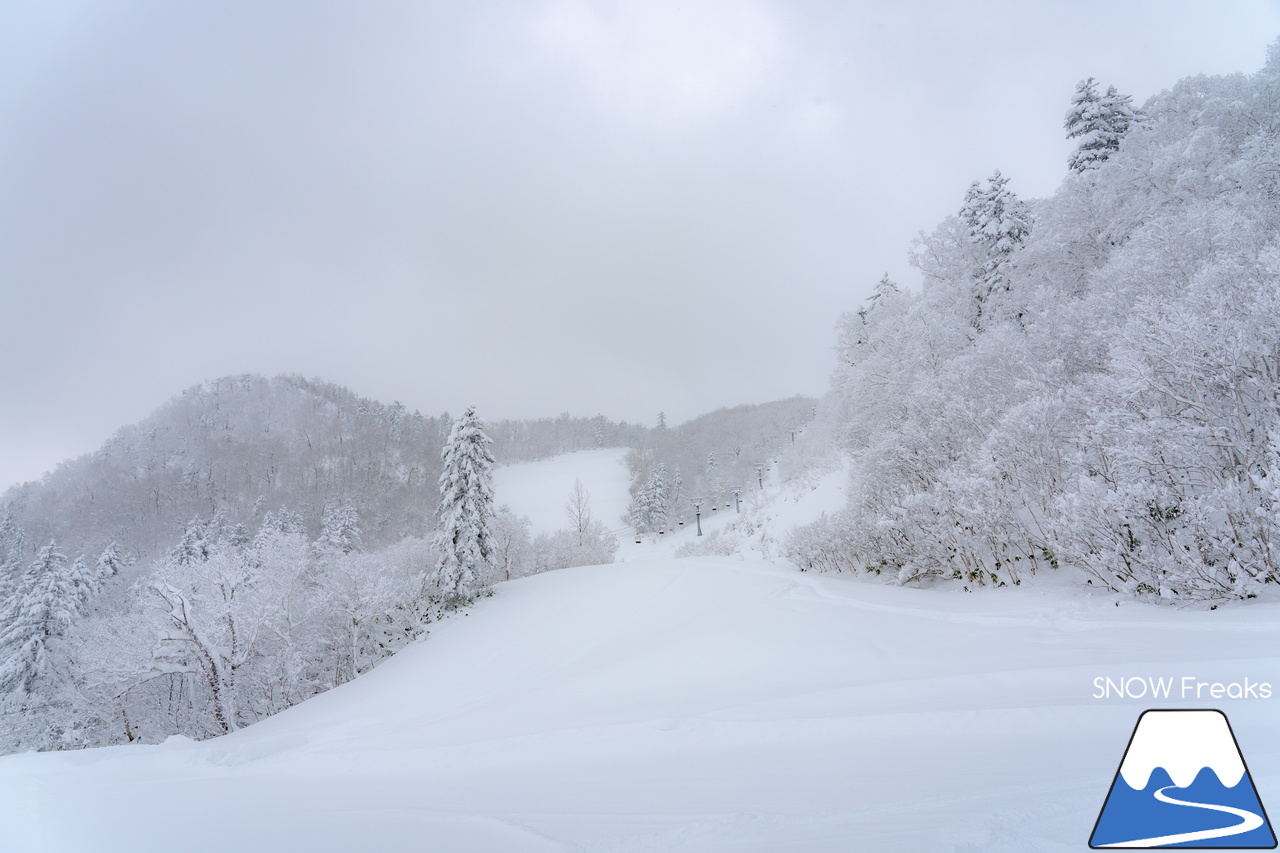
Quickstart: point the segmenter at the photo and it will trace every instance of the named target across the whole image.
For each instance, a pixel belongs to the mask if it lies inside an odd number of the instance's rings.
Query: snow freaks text
[[[1093,678],[1093,699],[1181,699],[1185,700],[1256,699],[1271,699],[1273,692],[1272,685],[1268,682],[1255,681],[1247,677],[1237,681],[1222,682],[1203,680],[1191,675],[1178,677],[1135,676],[1114,678],[1101,676]]]

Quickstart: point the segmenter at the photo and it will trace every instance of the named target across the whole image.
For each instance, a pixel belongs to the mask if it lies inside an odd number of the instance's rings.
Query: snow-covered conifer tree
[[[264,517],[260,527],[255,537],[255,545],[266,537],[279,534],[288,535],[301,535],[306,533],[306,525],[301,515],[290,510],[286,507],[281,507],[277,512],[268,512]]]
[[[670,497],[666,484],[666,465],[659,464],[649,469],[648,477],[636,492],[628,511],[627,520],[637,533],[650,533],[665,529],[668,523]]]
[[[456,605],[472,598],[481,579],[481,574],[491,562],[494,550],[490,524],[494,516],[494,501],[492,477],[493,457],[488,447],[492,440],[483,431],[484,425],[477,415],[474,406],[470,406],[454,423],[441,455],[444,468],[439,479],[441,498],[438,513],[440,526],[434,541],[440,553],[433,580],[443,593],[447,604]]]
[[[246,548],[252,540],[247,528],[243,523],[236,523],[230,530],[227,535],[227,544],[234,548]]]
[[[323,511],[322,532],[317,544],[322,547],[329,548],[344,554],[359,550],[361,545],[361,535],[358,520],[358,513],[351,501],[345,501],[340,504],[326,503]]]
[[[198,517],[191,520],[186,526],[182,537],[179,542],[171,551],[169,556],[174,562],[184,565],[191,565],[206,561],[209,557],[210,550],[207,538],[207,526],[203,519]]]
[[[649,532],[651,523],[650,495],[646,481],[635,493],[629,506],[625,520],[634,529],[637,534]]]
[[[25,544],[25,539],[22,529],[17,523],[8,507],[6,507],[3,515],[0,515],[0,602],[2,602],[12,589],[17,585],[22,572],[22,566]]]
[[[98,558],[96,565],[97,582],[101,584],[110,578],[117,576],[125,563],[119,552],[119,545],[113,541],[107,547]]]
[[[1098,167],[1119,149],[1121,140],[1139,117],[1132,107],[1130,96],[1122,95],[1111,85],[1103,96],[1098,94],[1096,81],[1091,77],[1078,84],[1064,122],[1068,138],[1079,140],[1077,147],[1069,159],[1069,168],[1077,173]]]
[[[649,530],[658,531],[666,529],[669,521],[669,496],[666,482],[667,470],[665,464],[660,464],[651,473],[646,489],[648,493],[648,504],[650,512],[649,521]]]
[[[871,304],[869,310],[882,302],[886,301],[901,293],[901,291],[897,284],[890,279],[888,273],[885,273],[879,282],[875,285],[873,294],[868,300]]]
[[[77,611],[83,609],[99,592],[101,585],[95,571],[89,569],[82,555],[74,561],[68,571],[68,576],[78,602]]]
[[[1008,180],[996,169],[983,189],[976,180],[967,192],[961,216],[968,229],[970,239],[982,256],[981,265],[973,272],[976,281],[974,326],[981,331],[989,325],[993,296],[1010,288],[1006,267],[1009,259],[1028,239],[1032,224],[1030,209],[1007,186]]]
[[[39,553],[5,603],[0,634],[0,695],[16,692],[29,693],[36,679],[44,673],[48,665],[48,644],[51,639],[64,636],[79,614],[82,604],[63,554],[59,551],[55,542],[50,542]]]
[[[1025,242],[1030,233],[1032,222],[1029,208],[1007,187],[1009,180],[997,169],[988,180],[985,190],[976,180],[971,186],[966,195],[962,216],[968,226],[971,239],[994,255],[1007,257]]]

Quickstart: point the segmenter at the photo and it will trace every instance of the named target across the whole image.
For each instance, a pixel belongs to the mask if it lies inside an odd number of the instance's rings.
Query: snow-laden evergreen
[[[1069,158],[1069,168],[1075,172],[1081,172],[1098,167],[1118,150],[1121,142],[1133,124],[1140,120],[1140,114],[1133,109],[1131,97],[1119,93],[1114,86],[1109,86],[1105,94],[1099,95],[1096,81],[1091,77],[1079,83],[1064,121],[1068,139],[1078,140],[1077,148]]]
[[[472,599],[494,559],[495,545],[491,528],[494,514],[493,473],[494,458],[488,446],[491,442],[474,407],[470,406],[454,423],[442,453],[443,470],[440,476],[440,500],[435,544],[440,554],[432,580],[451,606]]]
[[[911,257],[924,276],[919,292],[878,295],[869,306],[841,319],[836,387],[842,406],[839,440],[853,459],[848,509],[794,536],[788,550],[799,566],[872,571],[902,583],[955,578],[961,585],[1014,585],[1031,572],[1065,564],[1085,569],[1102,587],[1169,602],[1251,597],[1280,579],[1280,518],[1274,483],[1280,476],[1280,140],[1280,45],[1257,75],[1187,79],[1151,99],[1116,150],[1089,169],[1069,172],[1056,194],[1033,204],[1035,226],[1023,240],[994,240],[974,212],[988,210],[972,191],[961,217],[951,217],[916,242]],[[1006,311],[974,310],[974,269],[999,272]]]
[[[7,505],[0,513],[0,602],[5,601],[19,581],[22,570],[26,543],[25,534]]]
[[[361,534],[357,510],[350,500],[326,504],[323,511],[322,532],[316,544],[321,547],[333,549],[344,554],[361,549]]]
[[[67,635],[90,596],[81,562],[70,565],[54,541],[41,549],[4,602],[0,615],[0,699],[15,693],[24,696],[32,692],[37,680],[50,674],[50,643]]]
[[[119,545],[113,541],[103,550],[95,564],[97,578],[100,585],[119,575],[126,563],[125,558],[121,555]]]
[[[1016,252],[1026,243],[1033,224],[1029,209],[1008,186],[1009,180],[997,169],[989,179],[985,188],[975,181],[968,190],[960,214],[961,219],[968,228],[968,236],[979,262],[974,271],[973,300],[971,322],[979,332],[1001,319],[1001,314],[1021,313],[1021,309],[1010,303],[1010,263]],[[873,300],[881,296],[879,289],[873,296]]]

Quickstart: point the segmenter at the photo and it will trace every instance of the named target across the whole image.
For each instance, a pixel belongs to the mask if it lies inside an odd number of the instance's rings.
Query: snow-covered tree
[[[665,464],[659,464],[651,474],[648,486],[650,495],[649,502],[651,509],[651,530],[664,530],[670,525],[670,495],[667,480],[667,468]]]
[[[890,279],[886,272],[874,287],[873,294],[868,300],[871,304],[871,308],[880,303],[889,301],[902,292],[897,284]]]
[[[95,570],[91,570],[82,556],[75,559],[68,570],[68,575],[79,604],[77,610],[82,611],[101,589],[101,582]]]
[[[591,521],[582,533],[566,528],[550,534],[539,534],[532,542],[533,570],[539,572],[579,566],[607,564],[612,562],[618,546],[617,538],[597,519]]]
[[[517,515],[505,504],[498,508],[492,521],[491,530],[494,543],[493,566],[495,578],[508,581],[534,572],[534,557],[532,551],[531,522],[527,516]]]
[[[565,508],[568,526],[549,534],[539,534],[529,545],[529,572],[540,572],[577,566],[602,564],[612,562],[618,546],[617,540],[601,521],[592,517],[589,492],[577,479]],[[524,532],[528,527],[528,519],[521,519]]]
[[[140,673],[139,683],[155,677],[184,676],[193,695],[202,699],[193,712],[209,719],[205,733],[220,734],[232,731],[292,704],[307,694],[298,695],[305,642],[301,598],[306,594],[307,548],[302,532],[263,524],[250,549],[238,549],[218,540],[207,542],[207,557],[198,563],[182,560],[182,552],[175,552],[157,565],[147,585],[149,612],[157,631],[146,673]]]
[[[988,327],[1010,287],[1008,264],[1011,257],[1027,241],[1032,225],[1031,211],[1008,187],[1008,180],[997,169],[988,180],[985,188],[975,181],[967,192],[960,216],[968,228],[969,238],[980,253],[980,263],[972,273],[975,280],[973,325],[980,331]]]
[[[119,575],[120,571],[125,565],[125,561],[120,552],[118,544],[113,541],[102,552],[95,565],[97,579],[100,584]]]
[[[683,475],[678,465],[677,466],[669,489],[668,498],[668,507],[671,508],[679,507],[686,497]]]
[[[438,511],[439,527],[434,541],[440,553],[433,579],[448,605],[463,603],[474,596],[483,575],[492,561],[494,552],[491,526],[494,510],[492,471],[494,460],[488,446],[492,440],[484,433],[484,425],[477,415],[474,406],[470,406],[455,422],[442,452],[443,469],[439,480],[441,497]]]
[[[923,272],[923,286],[843,317],[834,387],[841,401],[837,437],[850,460],[849,502],[843,511],[793,535],[787,551],[802,568],[872,571],[901,584],[948,577],[970,584],[1014,584],[1033,571],[1070,564],[1115,591],[1177,603],[1253,596],[1280,579],[1280,488],[1280,413],[1275,390],[1280,382],[1280,205],[1280,149],[1271,130],[1280,119],[1280,44],[1259,75],[1185,80],[1144,105],[1141,133],[1129,128],[1123,145],[1109,146],[1105,167],[1069,175],[1053,197],[1037,202],[1035,230],[1000,193],[1002,179],[972,190],[964,210],[915,242],[911,261]],[[1096,106],[1128,120],[1128,100],[1110,91]]]
[[[413,636],[418,631],[412,613],[414,602],[413,587],[422,583],[408,570],[420,557],[417,553],[426,544],[419,540],[407,540],[401,546],[372,554],[329,552],[332,559],[326,561],[317,573],[316,582],[322,593],[313,604],[314,612],[327,614],[327,618],[318,620],[327,651],[332,651],[334,658],[333,677],[334,683],[343,683],[368,670]]]
[[[633,499],[628,515],[628,521],[638,533],[655,533],[663,530],[668,526],[669,516],[669,496],[666,481],[666,465],[659,464],[650,469],[646,480]]]
[[[207,539],[207,523],[197,516],[187,523],[182,536],[178,543],[170,552],[170,559],[177,563],[184,565],[200,564],[209,558],[209,543]]]
[[[1068,138],[1079,140],[1077,147],[1069,159],[1069,168],[1077,173],[1096,168],[1119,150],[1121,141],[1139,117],[1132,106],[1130,97],[1121,94],[1111,85],[1103,95],[1098,94],[1096,81],[1091,77],[1078,84],[1064,122]]]
[[[590,506],[590,494],[580,479],[575,479],[574,486],[570,493],[568,502],[565,507],[565,511],[568,522],[568,529],[576,535],[580,545],[583,541],[585,536],[592,523],[592,514]]]
[[[300,513],[294,512],[286,507],[282,507],[274,512],[268,512],[264,517],[261,525],[255,537],[255,543],[264,539],[277,535],[305,535],[307,530],[305,521]]]
[[[317,541],[318,546],[331,549],[344,554],[359,550],[361,546],[361,534],[357,509],[349,500],[338,503],[326,503],[323,512],[321,536]]]
[[[65,636],[75,622],[84,604],[65,557],[53,541],[42,548],[4,604],[0,632],[0,695],[16,692],[29,693],[38,678],[46,672],[49,664],[49,641]]]
[[[10,508],[6,506],[0,517],[0,604],[4,601],[12,590],[17,586],[22,573],[25,544],[25,537],[23,531],[12,514]]]

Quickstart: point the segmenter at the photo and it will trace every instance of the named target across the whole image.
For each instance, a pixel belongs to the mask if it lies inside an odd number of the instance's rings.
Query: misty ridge
[[[247,375],[210,380],[183,392],[140,423],[123,428],[94,453],[64,463],[40,481],[14,487],[4,494],[3,506],[23,533],[28,552],[55,539],[63,551],[94,557],[113,542],[134,561],[147,562],[167,552],[193,520],[256,529],[268,512],[286,510],[299,516],[312,539],[322,534],[324,507],[350,504],[358,514],[363,549],[376,550],[410,537],[430,537],[438,502],[441,453],[454,419],[448,412],[427,417],[398,403],[383,404],[331,383],[294,376],[266,377]],[[720,410],[677,426],[651,425],[611,421],[604,416],[495,421],[486,425],[498,465],[538,460],[565,453],[596,448],[633,448],[632,476],[640,481],[660,460],[674,476],[682,471],[689,488],[719,495],[722,481],[740,484],[789,429],[809,418],[817,401],[800,397],[792,400]],[[710,456],[721,460],[710,475],[703,471]],[[611,528],[622,528],[623,519],[607,519]]]
[[[1095,80],[1080,83],[1064,125],[1077,146],[1058,191],[1046,199],[1020,199],[1015,175],[982,175],[951,215],[910,247],[924,285],[908,292],[885,277],[868,303],[838,319],[833,389],[821,402],[804,397],[714,412],[680,425],[639,425],[581,416],[487,424],[498,465],[593,448],[624,448],[633,504],[627,518],[593,518],[587,496],[563,495],[571,508],[564,531],[533,537],[523,519],[497,507],[491,524],[501,557],[477,567],[480,596],[497,581],[568,566],[609,563],[620,535],[656,536],[676,525],[694,497],[722,502],[774,460],[794,483],[849,464],[848,506],[773,546],[799,570],[870,574],[893,584],[1014,587],[1038,572],[1078,569],[1092,586],[1149,601],[1206,607],[1259,596],[1280,580],[1280,58],[1278,44],[1258,74],[1186,79],[1140,106]],[[468,604],[449,600],[432,576],[443,453],[456,420],[372,401],[318,379],[244,376],[213,380],[190,389],[95,452],[0,497],[0,689],[5,695],[0,733],[5,750],[65,748],[231,732],[356,677]],[[753,546],[741,534],[703,543],[704,553]]]

